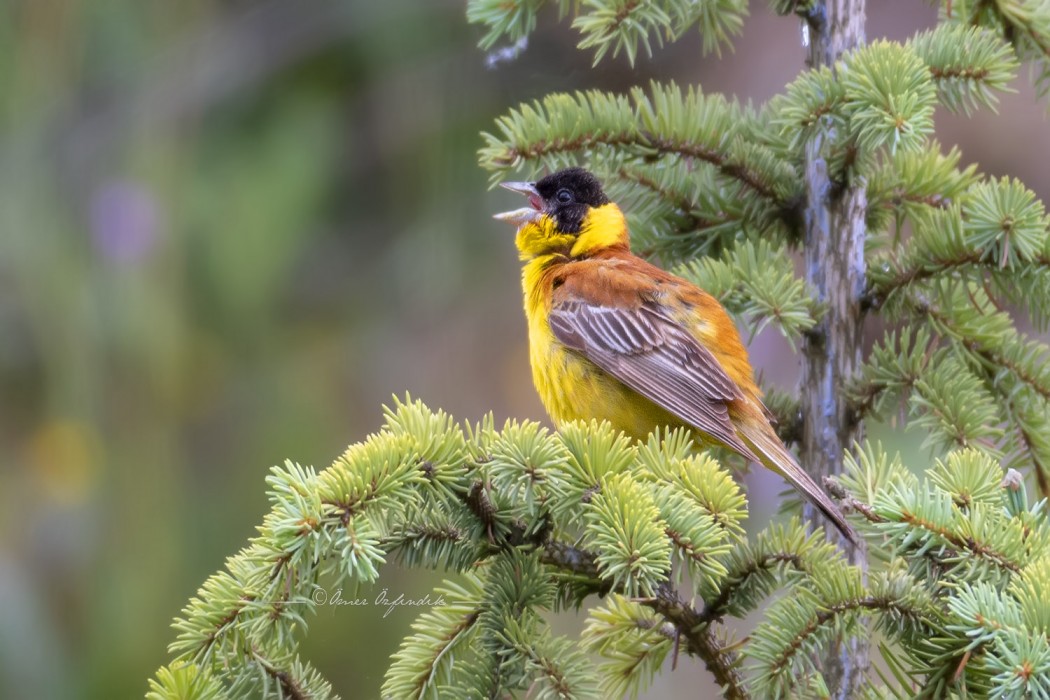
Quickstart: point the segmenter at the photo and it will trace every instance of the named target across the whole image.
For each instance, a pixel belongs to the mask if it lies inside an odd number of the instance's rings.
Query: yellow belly
[[[659,426],[679,427],[683,423],[671,414],[638,394],[577,353],[564,347],[554,337],[545,318],[529,318],[530,356],[534,384],[547,411],[557,427],[574,420],[606,420],[615,428],[636,439],[644,439]]]

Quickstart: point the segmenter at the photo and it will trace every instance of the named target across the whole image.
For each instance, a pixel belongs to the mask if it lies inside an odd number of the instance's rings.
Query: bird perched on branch
[[[632,255],[624,213],[606,196],[598,179],[583,168],[570,168],[531,182],[506,182],[503,186],[528,197],[529,206],[495,216],[517,226],[516,244],[524,264],[523,281],[533,380],[545,407],[556,425],[578,419],[603,419],[630,436],[641,440],[659,426],[687,426],[701,444],[719,444],[780,474],[818,508],[852,542],[857,536],[833,501],[799,465],[774,432],[737,329],[719,301],[695,285]]]

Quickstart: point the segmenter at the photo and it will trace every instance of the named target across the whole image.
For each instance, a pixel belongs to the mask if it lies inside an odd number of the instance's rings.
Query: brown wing
[[[721,367],[715,357],[684,328],[664,313],[659,306],[648,302],[633,308],[597,305],[576,297],[558,301],[550,312],[550,326],[556,338],[568,347],[579,352],[592,362],[638,393],[684,421],[754,461],[761,461],[739,438],[729,417],[727,403],[743,397],[741,391]]]

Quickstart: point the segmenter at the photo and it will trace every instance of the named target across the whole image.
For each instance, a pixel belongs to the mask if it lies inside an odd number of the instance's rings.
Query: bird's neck
[[[625,216],[614,202],[590,209],[583,221],[581,229],[569,253],[572,259],[586,258],[603,251],[629,251],[629,238]]]
[[[522,254],[526,262],[523,268],[522,276],[523,286],[527,294],[541,288],[542,279],[552,266],[561,265],[588,258],[599,256],[630,255],[629,238],[625,217],[616,204],[611,203],[590,209],[582,223],[580,231],[574,238],[567,241],[564,247],[550,245],[553,236],[548,233],[545,239],[545,251],[539,254]],[[523,227],[518,234],[518,246],[521,251],[529,251],[528,235],[536,236],[532,229],[542,233],[541,227]]]

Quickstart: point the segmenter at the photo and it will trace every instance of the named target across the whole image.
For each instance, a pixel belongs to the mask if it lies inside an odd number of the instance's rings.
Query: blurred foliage
[[[0,628],[0,695],[7,697],[133,697],[145,691],[142,679],[163,660],[169,622],[196,584],[248,533],[264,505],[263,468],[287,455],[321,459],[377,423],[374,408],[394,390],[439,391],[470,416],[526,393],[521,379],[503,371],[519,323],[498,313],[518,306],[516,286],[502,284],[516,264],[509,241],[491,234],[486,205],[463,207],[463,193],[485,193],[485,178],[473,164],[478,132],[507,99],[477,53],[459,3],[314,3],[308,10],[291,1],[147,3],[134,0],[28,1],[0,5]],[[376,635],[317,653],[337,678],[364,677],[381,667],[412,619],[407,613],[392,621],[366,615]],[[443,376],[470,370],[466,349],[486,342],[462,318],[489,319],[492,355],[474,366],[497,379],[487,397],[441,391]],[[505,293],[470,299],[461,283],[469,273],[478,285]],[[318,629],[355,619],[351,611],[318,619]],[[505,262],[475,270],[482,259]]]

